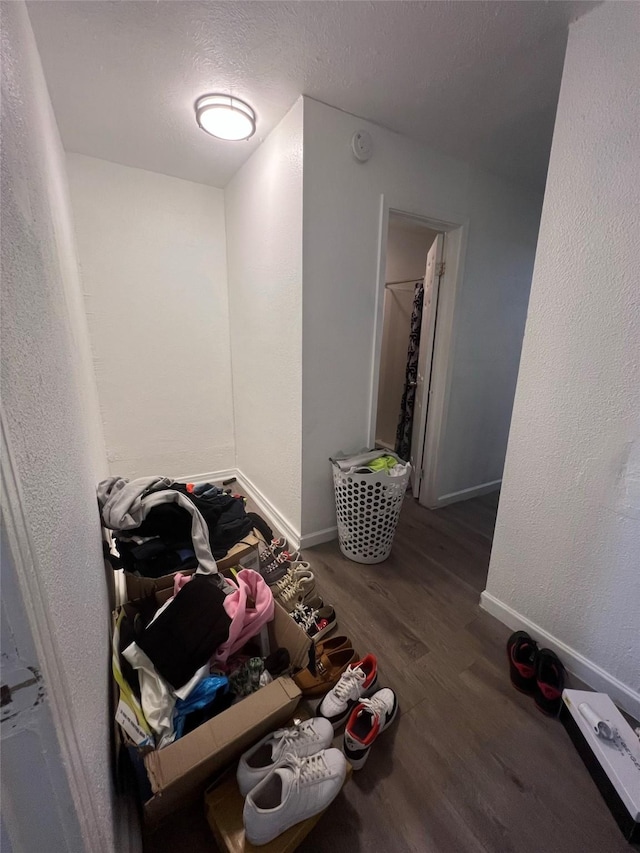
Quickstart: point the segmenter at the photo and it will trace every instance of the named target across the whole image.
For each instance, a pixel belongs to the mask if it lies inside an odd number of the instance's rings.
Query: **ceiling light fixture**
[[[251,107],[243,101],[229,95],[217,94],[201,96],[196,102],[195,106],[197,122],[201,129],[218,139],[236,141],[249,139],[256,131],[256,118],[255,113]]]

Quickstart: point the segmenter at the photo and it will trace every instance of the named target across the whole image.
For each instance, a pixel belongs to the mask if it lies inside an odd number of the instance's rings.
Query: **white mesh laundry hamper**
[[[408,463],[405,472],[399,476],[390,476],[385,472],[347,474],[332,462],[339,542],[342,553],[351,560],[366,564],[383,562],[390,555],[394,535],[410,475],[411,467]]]

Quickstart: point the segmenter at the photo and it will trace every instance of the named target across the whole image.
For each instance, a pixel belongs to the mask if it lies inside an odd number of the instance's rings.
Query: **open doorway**
[[[382,336],[375,439],[377,446],[394,451],[404,459],[412,462],[412,488],[416,497],[419,491],[420,439],[423,395],[418,393],[418,386],[424,384],[426,372],[430,373],[431,360],[427,351],[432,349],[429,339],[435,330],[436,303],[431,310],[434,293],[432,272],[436,270],[432,249],[440,234],[422,222],[393,212],[389,218],[387,244]]]
[[[372,409],[373,438],[377,446],[393,451],[412,464],[411,485],[414,497],[430,509],[442,505],[438,480],[439,451],[444,430],[450,381],[450,359],[456,290],[461,272],[464,228],[458,224],[427,219],[386,208],[383,199],[378,314],[379,321],[374,350]]]

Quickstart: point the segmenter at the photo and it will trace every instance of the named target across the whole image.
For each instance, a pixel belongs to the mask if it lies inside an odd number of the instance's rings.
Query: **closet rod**
[[[424,277],[420,277],[420,278],[389,282],[385,282],[385,288],[390,287],[395,285],[406,284],[416,284],[424,281]]]

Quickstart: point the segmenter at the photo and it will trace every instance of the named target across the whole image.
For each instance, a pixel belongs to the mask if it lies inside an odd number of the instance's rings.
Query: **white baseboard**
[[[556,652],[569,672],[575,675],[595,690],[606,693],[624,710],[636,719],[640,719],[640,694],[636,692],[593,662],[510,607],[485,590],[481,595],[480,607],[513,630],[526,630],[536,640]]]
[[[443,495],[438,497],[433,508],[438,508],[456,502],[473,498],[499,490],[501,486],[502,479],[480,484],[476,486]]]
[[[236,478],[239,490],[244,492],[256,505],[260,513],[277,534],[283,535],[296,550],[300,548],[300,534],[277,509],[272,503],[247,476],[237,469],[226,469],[226,470],[207,472],[176,478],[177,482],[187,482],[200,483],[204,482],[219,483],[225,479]]]
[[[300,541],[300,549],[315,547],[314,546],[336,539],[338,534],[337,526],[332,527],[315,531],[309,534],[302,535]]]
[[[225,469],[223,470],[200,473],[187,476],[183,476],[176,478],[176,482],[187,483],[202,483],[206,482],[217,483],[223,480],[229,479],[233,477],[237,477],[238,473],[236,469]]]
[[[257,487],[253,482],[240,471],[237,471],[235,475],[241,488],[254,502],[271,527],[286,538],[290,544],[296,550],[300,548],[300,534],[261,491]]]

